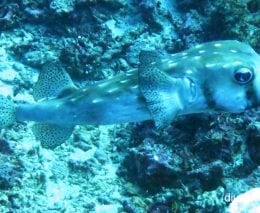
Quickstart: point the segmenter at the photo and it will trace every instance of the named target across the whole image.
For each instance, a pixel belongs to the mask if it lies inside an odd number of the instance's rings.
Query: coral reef
[[[164,186],[168,186],[173,185],[177,181],[181,175],[181,169],[182,159],[176,154],[172,152],[167,147],[162,144],[156,144],[148,139],[146,139],[143,145],[139,147],[130,149],[129,154],[125,159],[125,161],[122,166],[123,168],[127,168],[128,175],[130,178],[130,180],[151,191],[157,190]]]
[[[259,186],[260,140],[260,117],[259,109],[237,115],[209,113],[179,117],[170,127],[163,131],[157,131],[152,121],[140,123],[119,125],[77,127],[67,143],[52,151],[43,149],[33,136],[31,123],[19,123],[0,131],[0,212],[132,212],[225,212],[233,197]],[[13,98],[15,102],[33,101],[32,89],[41,66],[46,62],[60,61],[79,87],[125,72],[138,66],[138,55],[142,49],[155,49],[162,52],[175,53],[187,48],[206,41],[226,39],[234,39],[249,43],[259,54],[260,50],[259,0],[235,0],[231,1],[219,0],[117,0],[113,1],[105,0],[48,0],[5,0],[0,2],[0,93]]]
[[[231,117],[211,115],[212,116],[191,115],[178,119],[168,131],[161,135],[152,134],[144,135],[143,142],[133,145],[137,147],[129,149],[121,168],[119,174],[123,176],[128,180],[139,185],[144,191],[148,191],[152,194],[162,192],[162,188],[179,189],[178,198],[173,194],[167,198],[163,198],[165,202],[174,204],[173,200],[178,203],[185,199],[188,193],[194,196],[188,199],[193,201],[192,208],[201,209],[205,208],[220,212],[225,208],[226,204],[223,199],[226,193],[230,193],[235,195],[246,189],[248,185],[248,181],[247,176],[259,170],[258,167],[259,163],[250,156],[251,151],[259,149],[246,142],[252,140],[252,143],[259,143],[258,137],[256,123],[245,117],[243,120],[238,117]],[[234,187],[234,180],[227,178],[230,176],[241,178],[241,183]],[[256,184],[250,186],[256,186],[259,179],[258,175],[253,175],[249,178]],[[179,205],[181,212],[187,210],[187,206]],[[188,192],[182,190],[183,186],[187,187]],[[215,122],[210,122],[213,116],[216,118]],[[250,139],[252,130],[254,139]],[[161,201],[155,199],[155,203]],[[233,187],[232,191],[229,186]],[[215,207],[217,202],[217,209]],[[226,190],[222,187],[225,186]]]
[[[7,157],[3,155],[0,155],[0,160],[1,164],[0,171],[0,190],[3,190],[10,189],[16,184],[21,182],[21,180],[20,180],[22,176],[21,169],[20,170],[19,166],[16,166],[9,162]]]

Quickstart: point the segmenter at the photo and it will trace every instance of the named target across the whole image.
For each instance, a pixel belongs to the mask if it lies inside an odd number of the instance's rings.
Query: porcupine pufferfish
[[[129,122],[138,122],[146,120],[154,120],[157,127],[162,128],[170,124],[177,115],[215,111],[222,111],[234,113],[238,113],[260,105],[260,56],[247,44],[232,40],[205,43],[180,53],[165,55],[152,51],[141,51],[139,58],[139,68],[114,77],[114,78],[101,81],[82,89],[76,87],[67,73],[59,63],[50,63],[44,65],[35,84],[33,94],[35,103],[15,103],[11,100],[1,95],[0,100],[0,129],[12,124],[16,121],[34,121],[33,132],[37,139],[41,141],[42,146],[46,148],[54,148],[61,144],[69,138],[75,125],[98,125],[115,124]]]

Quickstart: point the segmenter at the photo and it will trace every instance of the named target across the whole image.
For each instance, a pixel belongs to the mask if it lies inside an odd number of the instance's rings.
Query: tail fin
[[[0,96],[0,129],[8,126],[12,124],[16,121],[15,114],[15,105],[12,101],[5,97],[1,95]]]

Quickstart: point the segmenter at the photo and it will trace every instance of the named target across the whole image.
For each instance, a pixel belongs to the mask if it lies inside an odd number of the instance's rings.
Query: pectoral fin
[[[53,149],[58,146],[65,142],[70,136],[71,135],[74,128],[73,126],[71,127],[64,127],[56,125],[50,124],[44,124],[38,123],[40,124],[34,124],[33,128],[32,129],[36,139],[40,141],[43,148],[52,149]]]
[[[148,51],[142,51],[140,55],[139,76],[139,86],[142,93],[146,101],[149,110],[154,120],[157,127],[162,128],[170,124],[172,120],[176,117],[183,108],[183,105],[179,93],[179,87],[183,80],[173,78],[168,75],[160,69],[161,58],[157,53]]]

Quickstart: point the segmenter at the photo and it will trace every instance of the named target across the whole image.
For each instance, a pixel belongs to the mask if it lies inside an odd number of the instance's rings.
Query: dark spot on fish
[[[246,96],[247,100],[249,100],[251,104],[249,105],[251,106],[247,106],[250,108],[253,107],[253,108],[258,106],[258,102],[256,94],[254,91],[253,83],[252,85],[251,83],[248,87],[247,91],[246,92]]]
[[[211,89],[209,88],[209,84],[206,82],[203,86],[204,89],[203,90],[204,97],[205,97],[208,108],[213,109],[217,108],[216,107],[216,103],[214,99],[213,101],[213,95]]]

